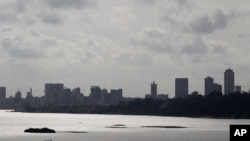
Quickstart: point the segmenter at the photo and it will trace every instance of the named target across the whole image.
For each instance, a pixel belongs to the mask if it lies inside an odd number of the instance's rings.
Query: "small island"
[[[46,128],[31,128],[24,130],[24,132],[29,133],[56,133],[56,131],[52,129]]]
[[[122,124],[116,124],[111,126],[107,126],[104,128],[127,128],[126,125]]]
[[[140,126],[143,128],[186,128],[188,127],[178,126]]]

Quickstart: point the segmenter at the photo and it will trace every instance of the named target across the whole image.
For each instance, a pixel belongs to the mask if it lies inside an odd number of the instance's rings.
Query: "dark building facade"
[[[210,93],[214,92],[214,87],[213,89],[214,85],[214,79],[211,77],[206,77],[205,80],[205,95],[209,95]]]
[[[234,93],[235,84],[234,83],[234,73],[232,69],[227,69],[224,73],[224,94],[227,95],[231,93]]]
[[[151,97],[155,99],[157,98],[157,85],[154,81],[152,84],[151,82]]]
[[[214,83],[213,87],[213,91],[218,93],[222,93],[222,85],[215,83]]]
[[[101,94],[101,88],[98,86],[91,86],[90,92],[91,90],[90,96],[93,100],[98,101],[100,101],[102,97]]]
[[[72,91],[71,96],[71,105],[80,105],[85,104],[84,101],[84,96],[81,92],[81,90],[78,86],[78,88],[74,88]]]
[[[55,105],[59,105],[61,102],[61,97],[63,93],[63,90],[64,84],[58,83],[54,84],[50,83],[46,83],[48,84],[45,84],[45,97],[46,103]]]
[[[61,96],[61,105],[70,105],[71,101],[71,89],[67,88],[65,88],[64,87],[63,92]]]
[[[0,87],[0,101],[2,101],[6,99],[6,87]]]
[[[175,81],[175,97],[183,98],[184,97],[188,95],[188,78],[176,78]]]

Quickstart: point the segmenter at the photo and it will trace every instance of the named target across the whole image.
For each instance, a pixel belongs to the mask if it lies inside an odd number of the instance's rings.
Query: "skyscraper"
[[[91,90],[90,96],[92,99],[96,101],[101,100],[101,88],[98,86],[91,86],[90,92]]]
[[[45,98],[47,103],[55,105],[59,105],[61,101],[61,97],[63,93],[63,89],[64,85],[59,83],[60,84],[54,84],[49,83],[45,84]]]
[[[6,87],[0,87],[0,101],[3,100],[7,99],[6,98]]]
[[[179,97],[182,98],[188,95],[188,78],[176,78],[175,81],[175,97]]]
[[[234,92],[234,86],[235,88],[234,79],[234,74],[233,70],[229,68],[230,69],[227,69],[224,73],[224,94],[227,95]]]
[[[206,77],[205,80],[205,95],[207,95],[213,92],[215,90],[213,89],[214,79],[213,78],[209,76],[210,77]]]
[[[157,85],[154,81],[152,84],[151,82],[151,97],[155,99],[156,97],[157,99]]]

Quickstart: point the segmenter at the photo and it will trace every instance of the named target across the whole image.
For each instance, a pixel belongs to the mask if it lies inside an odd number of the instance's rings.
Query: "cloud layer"
[[[13,0],[0,2],[0,65],[2,69],[1,84],[7,87],[8,95],[13,95],[18,88],[24,92],[32,87],[36,95],[43,95],[43,85],[47,82],[60,82],[71,88],[80,86],[87,96],[91,85],[100,85],[108,88],[123,88],[125,97],[141,97],[150,92],[149,85],[154,79],[158,84],[160,93],[169,93],[170,97],[174,97],[174,77],[190,77],[190,91],[197,90],[203,94],[203,78],[207,75],[213,75],[221,84],[223,80],[223,71],[229,66],[233,68],[237,74],[237,83],[246,84],[250,83],[244,78],[242,73],[249,69],[248,65],[249,39],[248,27],[250,23],[248,2],[244,3],[234,2],[230,4],[223,0],[218,2],[191,0],[129,0],[125,1],[109,0],[105,1],[97,0],[26,0],[21,2]]]

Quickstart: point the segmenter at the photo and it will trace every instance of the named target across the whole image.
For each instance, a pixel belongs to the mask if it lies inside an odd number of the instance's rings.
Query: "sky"
[[[235,71],[235,84],[243,86],[242,89],[248,91],[250,87],[250,64],[249,66],[250,54],[250,13],[250,0],[132,0],[7,0],[0,0],[0,86],[7,86],[7,96],[14,95],[17,90],[22,91],[22,96],[26,97],[26,92],[32,87],[34,96],[44,96],[44,83],[63,83],[66,88],[73,88],[80,87],[85,96],[89,95],[91,86],[97,85],[108,90],[123,88],[123,97],[142,97],[150,92],[150,85],[154,80],[158,86],[158,93],[167,94],[171,97],[175,95],[174,88],[175,78],[189,78],[189,93],[196,91],[204,94],[204,77],[212,76],[215,82],[222,84],[224,72],[228,67]]]

